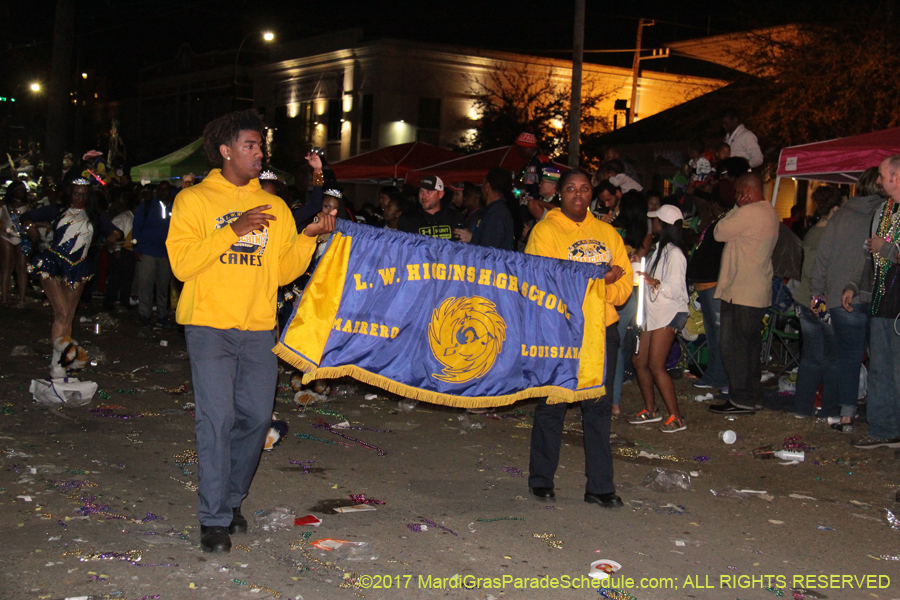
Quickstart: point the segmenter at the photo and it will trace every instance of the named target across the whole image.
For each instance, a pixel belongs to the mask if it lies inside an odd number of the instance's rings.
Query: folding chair
[[[686,359],[689,367],[693,365],[698,372],[698,377],[702,376],[708,366],[708,360],[704,360],[704,355],[708,355],[706,334],[702,334],[693,340],[689,340],[684,336],[683,331],[679,331],[676,337],[677,342],[681,348],[682,354]]]
[[[762,361],[766,366],[773,364],[783,365],[777,376],[799,365],[801,348],[800,324],[795,309],[783,312],[770,308],[767,312],[767,320],[763,333],[763,352]]]

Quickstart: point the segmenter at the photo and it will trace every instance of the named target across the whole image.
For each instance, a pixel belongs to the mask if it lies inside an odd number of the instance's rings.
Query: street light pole
[[[573,62],[570,107],[569,139],[568,152],[569,156],[568,163],[570,167],[574,168],[578,167],[580,160],[580,135],[582,115],[581,107],[582,103],[582,81],[584,38],[585,0],[576,0],[575,5]]]
[[[632,84],[631,97],[627,123],[630,124],[634,121],[636,110],[637,89],[641,56],[642,38],[642,34],[644,26],[650,26],[655,25],[655,22],[640,18],[638,24],[637,37],[632,69]]]
[[[238,67],[240,54],[243,47],[249,37],[259,32],[253,31],[244,36],[237,50],[233,70],[233,84],[234,96],[233,107],[236,107],[238,99]],[[274,32],[266,31],[261,33],[264,41],[269,42],[274,41]]]
[[[67,143],[67,118],[69,99],[69,88],[71,59],[75,36],[76,4],[75,0],[57,0],[54,23],[51,74],[48,83],[48,98],[45,157],[50,167],[49,171],[55,175],[61,172],[64,147]]]

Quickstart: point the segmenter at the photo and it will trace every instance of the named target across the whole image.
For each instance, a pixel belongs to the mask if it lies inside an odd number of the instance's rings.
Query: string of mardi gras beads
[[[333,425],[326,422],[322,419],[316,419],[312,425],[315,428],[320,428],[351,441],[355,442],[360,445],[366,448],[371,449],[376,451],[378,456],[385,456],[386,452],[380,448],[374,445],[359,439],[348,436],[336,430]]]
[[[876,278],[873,292],[872,313],[873,315],[877,313],[886,290],[886,277],[892,263],[884,258],[879,253],[875,253],[874,258],[876,270],[875,277]],[[894,243],[898,237],[897,221],[894,219],[898,206],[893,199],[890,199],[883,210],[880,223],[876,232],[876,235],[885,239],[887,243]]]

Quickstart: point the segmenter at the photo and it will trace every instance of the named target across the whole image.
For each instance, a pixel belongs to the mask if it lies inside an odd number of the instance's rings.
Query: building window
[[[373,123],[374,109],[373,94],[365,94],[362,96],[361,115],[360,138],[363,140],[371,139],[373,131]]]
[[[343,113],[340,99],[333,99],[328,101],[328,114],[327,137],[328,141],[339,141],[341,138],[341,134]]]
[[[439,144],[440,130],[441,99],[437,98],[420,98],[417,126],[417,140],[435,145]]]

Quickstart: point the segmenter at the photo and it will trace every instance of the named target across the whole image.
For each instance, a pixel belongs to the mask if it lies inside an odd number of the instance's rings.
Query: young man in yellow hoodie
[[[526,254],[610,266],[605,276],[606,304],[605,356],[608,392],[596,399],[581,401],[584,440],[586,485],[584,500],[608,508],[622,507],[623,503],[615,491],[610,440],[612,393],[611,375],[615,372],[619,341],[616,308],[627,301],[632,291],[633,272],[622,239],[613,227],[595,218],[589,211],[592,193],[589,175],[577,168],[564,174],[559,181],[561,207],[549,211],[533,228],[525,250]],[[558,465],[563,426],[568,403],[549,404],[542,398],[536,407],[531,442],[529,473],[529,485],[532,495],[545,499],[555,498],[554,477]]]
[[[278,286],[288,284],[305,271],[316,247],[316,236],[333,231],[335,214],[322,214],[299,236],[289,209],[281,199],[262,190],[258,178],[264,153],[265,125],[254,109],[228,114],[209,123],[204,130],[204,147],[209,160],[218,166],[201,183],[180,192],[175,200],[166,244],[173,272],[185,284],[176,312],[176,321],[184,326],[194,385],[199,485],[198,517],[201,524],[201,549],[210,552],[228,552],[232,546],[229,534],[246,532],[247,522],[240,510],[258,463],[271,417],[277,379],[277,358],[271,351],[276,342],[276,294]]]

